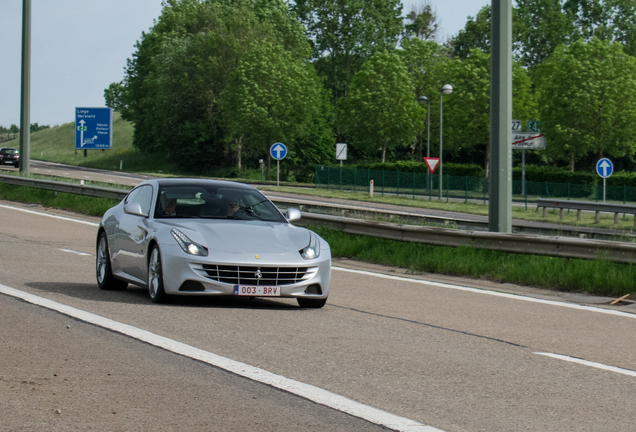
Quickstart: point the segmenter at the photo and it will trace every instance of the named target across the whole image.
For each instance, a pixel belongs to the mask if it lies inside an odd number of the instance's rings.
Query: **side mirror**
[[[286,216],[287,220],[291,222],[297,220],[301,219],[301,213],[298,209],[292,208],[288,208],[286,211]]]
[[[129,202],[124,205],[124,212],[128,214],[145,217],[148,217],[148,214],[143,213],[141,206],[138,202]]]

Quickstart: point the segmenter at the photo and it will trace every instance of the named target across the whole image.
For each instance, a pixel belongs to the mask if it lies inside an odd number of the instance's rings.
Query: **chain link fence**
[[[443,199],[447,200],[482,201],[486,205],[488,198],[489,179],[478,177],[444,175],[440,194],[440,177],[438,173],[432,174],[409,173],[394,171],[315,166],[315,188],[336,189],[369,193],[371,181],[374,181],[374,194],[381,195],[405,196],[415,198]],[[603,201],[603,185],[586,185],[567,183],[533,182],[526,181],[524,186],[521,181],[513,181],[512,189],[514,201],[534,202],[538,198],[552,198],[597,201]],[[636,202],[636,187],[620,186],[606,186],[606,201],[621,202],[625,204],[629,202]]]

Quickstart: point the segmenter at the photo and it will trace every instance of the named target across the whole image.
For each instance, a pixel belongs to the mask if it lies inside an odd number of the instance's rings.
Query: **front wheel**
[[[327,300],[326,298],[324,299],[301,298],[300,297],[296,299],[298,303],[301,308],[321,308],[326,304]]]
[[[162,303],[166,302],[168,297],[164,290],[161,260],[161,255],[158,246],[156,246],[152,249],[148,266],[148,288],[151,301],[155,303]]]
[[[109,253],[107,237],[105,232],[102,232],[98,239],[96,263],[96,275],[99,288],[103,290],[123,290],[127,288],[128,283],[114,278],[112,271],[111,263]]]

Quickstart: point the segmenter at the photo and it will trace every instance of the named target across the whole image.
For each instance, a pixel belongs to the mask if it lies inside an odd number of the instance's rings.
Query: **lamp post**
[[[426,158],[430,157],[430,99],[426,96],[419,96],[419,102],[422,103],[427,102],[427,147]],[[431,189],[430,188],[430,173],[427,168],[427,188]],[[422,153],[421,142],[420,145],[420,150],[419,157],[421,163],[423,158]]]
[[[440,131],[439,154],[439,196],[440,200],[442,199],[443,181],[442,172],[443,166],[442,161],[443,139],[443,95],[452,93],[453,89],[452,85],[446,83],[440,90]]]

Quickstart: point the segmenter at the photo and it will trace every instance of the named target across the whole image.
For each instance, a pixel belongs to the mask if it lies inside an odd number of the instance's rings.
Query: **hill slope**
[[[113,133],[112,148],[108,150],[88,150],[86,158],[82,150],[75,150],[75,122],[69,123],[36,132],[31,134],[30,155],[32,160],[40,160],[102,169],[119,170],[121,160],[123,163],[123,171],[156,172],[160,170],[166,172],[172,171],[171,166],[158,155],[147,155],[139,153],[132,145],[134,127],[132,123],[122,119],[120,114],[115,112],[113,118]],[[19,138],[3,143],[2,147],[10,147],[19,148]]]

